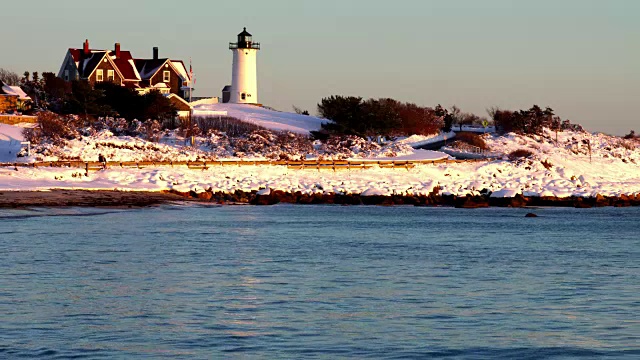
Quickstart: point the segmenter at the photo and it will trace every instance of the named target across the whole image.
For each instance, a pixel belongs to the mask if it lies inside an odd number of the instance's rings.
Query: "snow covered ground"
[[[307,134],[311,131],[319,130],[322,123],[326,123],[328,120],[308,115],[302,115],[294,113],[282,112],[272,110],[254,105],[240,104],[221,103],[219,104],[209,104],[195,105],[193,114],[197,117],[212,116],[217,116],[217,112],[226,111],[228,116],[272,130],[287,131],[302,134]]]
[[[0,123],[0,162],[12,162],[16,161],[16,156],[21,148],[21,143],[24,139],[22,134],[23,126],[15,126],[3,124]],[[32,126],[32,124],[20,124],[26,126]]]
[[[443,193],[460,195],[475,194],[484,189],[495,192],[494,197],[517,194],[566,197],[573,196],[589,197],[598,194],[609,196],[640,193],[640,152],[638,142],[605,135],[573,132],[560,132],[556,143],[555,133],[547,131],[544,137],[528,137],[511,134],[504,136],[485,135],[485,139],[491,150],[507,154],[515,150],[527,150],[533,153],[532,158],[515,160],[501,159],[488,162],[421,165],[408,169],[370,168],[332,171],[310,169],[298,170],[280,166],[213,166],[205,170],[190,170],[185,167],[164,167],[137,169],[110,168],[104,171],[91,172],[87,178],[80,169],[42,168],[0,168],[0,191],[13,190],[82,189],[161,190],[195,191],[200,192],[206,190],[232,192],[236,190],[250,191],[267,188],[292,192],[315,193],[319,192],[381,194],[428,194],[438,185]],[[68,155],[95,161],[99,152],[104,152],[111,161],[141,160],[153,156],[174,160],[194,160],[207,154],[205,150],[186,147],[180,139],[170,138],[159,144],[131,138],[115,138],[106,133],[100,133],[94,137],[75,140],[62,150]],[[389,158],[382,151],[368,158],[405,160],[438,158],[443,155],[437,152],[407,150]],[[9,156],[8,152],[20,138],[19,131],[2,125],[0,132],[1,156]]]

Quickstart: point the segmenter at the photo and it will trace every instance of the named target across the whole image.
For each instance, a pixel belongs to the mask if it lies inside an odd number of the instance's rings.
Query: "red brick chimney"
[[[86,56],[87,55],[89,54],[89,43],[88,39],[86,39],[83,46],[83,52]]]
[[[121,55],[121,48],[120,43],[115,43],[115,55],[116,59],[120,59]]]

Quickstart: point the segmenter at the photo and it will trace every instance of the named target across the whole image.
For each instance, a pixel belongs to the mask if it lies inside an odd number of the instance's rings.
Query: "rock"
[[[521,194],[517,194],[511,199],[510,203],[510,207],[515,207],[519,208],[527,206],[528,202],[529,202],[527,198],[526,198]]]
[[[197,194],[197,197],[199,200],[210,201],[213,196],[214,195],[210,192],[206,191]]]
[[[608,199],[600,194],[597,194],[595,198],[595,206],[599,207],[608,206],[610,205],[609,199]]]
[[[524,216],[527,218],[532,218],[537,217],[539,216],[533,213],[528,213]]]
[[[574,200],[574,207],[577,208],[590,208],[594,207],[592,205],[585,202],[584,202],[583,198],[579,197]]]
[[[489,207],[489,203],[481,196],[474,196],[468,195],[465,197],[460,197],[456,198],[455,203],[455,208],[464,208],[468,209],[477,208],[482,208]]]

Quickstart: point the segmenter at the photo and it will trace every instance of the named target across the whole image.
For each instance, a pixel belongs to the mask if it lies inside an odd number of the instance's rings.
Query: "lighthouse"
[[[229,49],[233,52],[232,75],[232,83],[230,91],[229,102],[234,103],[258,104],[257,87],[257,53],[260,49],[260,43],[253,42],[251,34],[247,32],[245,27],[243,31],[237,37],[237,43],[229,43]]]

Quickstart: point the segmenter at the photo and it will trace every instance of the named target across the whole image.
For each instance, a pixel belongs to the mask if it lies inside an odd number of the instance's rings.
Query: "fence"
[[[347,170],[366,169],[374,167],[396,169],[410,169],[418,165],[428,165],[487,161],[483,159],[455,160],[444,159],[432,160],[368,160],[335,160],[289,161],[251,160],[181,161],[171,161],[109,162],[105,163],[107,168],[139,168],[164,166],[171,167],[185,167],[191,170],[204,170],[216,166],[285,166],[289,168],[302,170],[306,169],[325,170]],[[50,162],[18,163],[0,163],[0,167],[13,167],[16,171],[20,168],[61,167],[83,169],[87,175],[90,171],[96,171],[104,168],[104,164],[100,162],[70,161],[54,161]]]
[[[37,122],[37,117],[35,116],[19,115],[12,115],[0,114],[0,123],[2,123],[10,125],[14,125],[20,123],[33,123]]]

